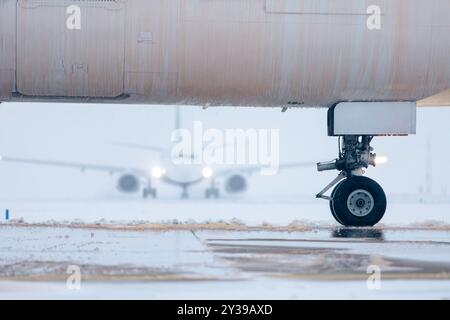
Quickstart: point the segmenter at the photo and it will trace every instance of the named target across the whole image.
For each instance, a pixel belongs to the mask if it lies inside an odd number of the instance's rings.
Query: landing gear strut
[[[183,186],[182,189],[181,199],[188,199],[189,197],[188,188],[187,186]]]
[[[205,198],[209,199],[209,198],[213,197],[217,199],[218,198],[220,197],[220,192],[218,188],[217,188],[214,180],[211,180],[211,184],[210,187],[205,190]]]
[[[383,217],[386,210],[387,202],[385,193],[379,184],[372,179],[362,176],[364,173],[364,169],[369,167],[369,165],[376,166],[376,154],[372,153],[373,149],[370,144],[374,136],[363,136],[348,135],[339,138],[339,157],[331,162],[321,163],[317,165],[318,171],[333,170],[337,170],[341,173],[320,192],[315,197],[330,200],[330,209],[334,218],[341,224],[345,226],[372,226],[379,222]],[[330,196],[326,196],[325,193],[335,186]]]
[[[148,180],[146,185],[143,189],[142,191],[142,195],[144,199],[148,198],[148,196],[152,196],[152,197],[154,200],[157,196],[157,192],[156,188],[153,188],[150,180]]]
[[[149,188],[144,188],[142,192],[142,195],[144,199],[148,198],[148,196],[152,196],[153,199],[154,197],[154,200],[157,196],[157,190],[155,188],[151,188],[151,187]]]
[[[330,209],[335,219],[340,223],[346,226],[373,226],[381,220],[386,210],[386,196],[379,184],[368,178],[363,176],[364,170],[370,166],[374,166],[386,159],[376,157],[370,144],[375,136],[406,136],[416,133],[416,103],[405,101],[387,101],[381,102],[359,101],[349,101],[347,102],[339,102],[329,108],[327,116],[328,136],[339,137],[339,153],[338,158],[332,161],[318,164],[318,171],[333,170],[338,170],[341,174],[317,194],[317,198],[325,199],[330,201]],[[325,196],[325,192],[335,187],[330,196]]]

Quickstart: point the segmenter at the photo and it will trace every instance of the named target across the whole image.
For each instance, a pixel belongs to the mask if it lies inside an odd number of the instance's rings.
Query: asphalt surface
[[[248,228],[244,226],[198,225],[171,226],[153,225],[112,226],[88,225],[21,225],[0,225],[0,299],[101,299],[105,298],[172,299],[251,299],[255,298],[278,299],[307,299],[311,298],[342,299],[350,298],[387,299],[450,299],[450,231],[430,228],[369,228],[365,229],[300,227],[288,230],[271,228]],[[80,282],[73,281],[74,267],[79,270]]]

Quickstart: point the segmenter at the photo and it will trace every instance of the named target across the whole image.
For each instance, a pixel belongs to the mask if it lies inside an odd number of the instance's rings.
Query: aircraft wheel
[[[333,208],[333,202],[334,196],[336,191],[339,187],[345,180],[340,182],[339,183],[333,190],[331,194],[331,200],[329,201],[330,209],[331,212],[335,220],[341,224],[343,224],[339,219],[335,213],[334,209]]]
[[[335,187],[332,193],[332,201],[330,201],[330,207],[333,215],[338,222],[345,226],[356,226],[361,227],[368,226],[372,226],[379,222],[383,217],[385,213],[387,204],[386,196],[383,190],[379,184],[370,178],[359,176],[353,176],[343,181]]]
[[[205,197],[208,199],[212,197],[217,198],[215,199],[219,198],[220,195],[219,190],[218,188],[209,188],[205,190]]]
[[[213,188],[212,190],[211,188],[211,193],[213,197],[217,199],[218,197],[219,199],[219,189],[215,188]]]
[[[157,190],[154,188],[144,188],[143,191],[142,195],[144,199],[147,199],[149,195],[151,195],[153,199],[154,198],[158,197],[157,196]]]

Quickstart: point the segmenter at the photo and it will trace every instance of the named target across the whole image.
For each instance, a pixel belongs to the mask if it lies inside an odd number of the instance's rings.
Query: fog
[[[170,139],[174,124],[174,106],[89,105],[73,104],[2,103],[0,107],[0,154],[5,156],[81,162],[96,164],[117,165],[150,169],[156,158],[151,152],[114,146],[107,141],[119,141],[170,147]],[[415,194],[427,189],[427,171],[430,176],[430,185],[434,194],[447,194],[450,190],[450,173],[446,166],[450,155],[450,131],[448,127],[450,120],[450,108],[418,109],[418,134],[410,137],[378,137],[372,142],[376,153],[389,156],[389,162],[376,168],[369,168],[367,174],[379,182],[389,194]],[[204,110],[198,107],[181,107],[182,127],[190,128],[195,120],[201,120],[206,128],[230,129],[239,128],[271,128],[280,130],[280,162],[305,161],[327,161],[337,157],[337,138],[327,137],[326,118],[326,109],[291,109],[283,114],[280,109],[246,108],[211,108]],[[0,195],[1,199],[56,198],[105,198],[121,196],[116,189],[116,177],[100,172],[83,172],[73,169],[39,166],[0,162]],[[278,176],[263,177],[256,173],[251,179],[247,196],[286,196],[310,195],[312,199],[315,194],[336,176],[337,172],[318,173],[314,167],[282,171]],[[179,197],[180,190],[170,186],[158,186],[161,197]],[[205,184],[193,188],[193,196],[202,197]],[[427,154],[427,143],[431,148]],[[138,195],[128,197],[139,199]]]

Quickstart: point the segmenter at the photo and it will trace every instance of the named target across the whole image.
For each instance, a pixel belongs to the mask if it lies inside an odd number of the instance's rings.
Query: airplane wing
[[[434,96],[421,100],[417,103],[419,107],[429,107],[450,106],[450,89]]]
[[[244,166],[227,168],[226,169],[218,170],[215,174],[216,177],[225,176],[234,172],[239,172],[250,175],[264,168],[264,166],[258,165],[252,165],[248,166]],[[309,167],[314,167],[318,164],[315,162],[291,162],[289,163],[283,163],[279,165],[279,172],[280,172],[284,170],[300,168]]]
[[[118,166],[106,165],[90,164],[75,162],[56,161],[50,160],[46,160],[25,158],[6,156],[0,156],[0,161],[9,162],[28,164],[42,165],[49,166],[54,166],[79,169],[83,171],[90,170],[95,171],[99,171],[108,172],[112,174],[114,173],[134,171],[132,172],[142,172],[145,170],[141,169],[131,168]]]
[[[121,146],[131,148],[146,150],[151,151],[158,153],[160,153],[164,152],[164,148],[163,148],[156,146],[139,144],[122,142],[112,141],[110,141],[106,142],[112,145]]]

